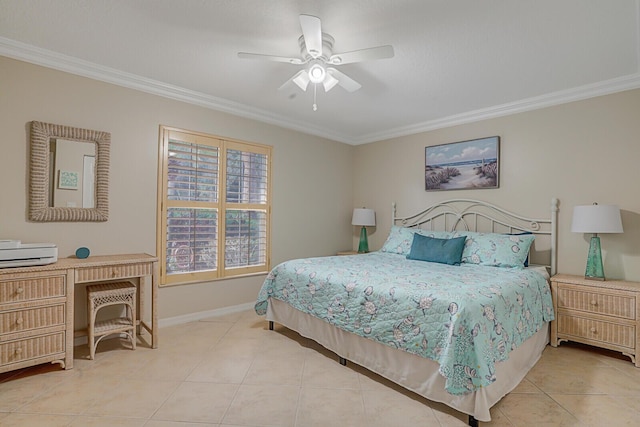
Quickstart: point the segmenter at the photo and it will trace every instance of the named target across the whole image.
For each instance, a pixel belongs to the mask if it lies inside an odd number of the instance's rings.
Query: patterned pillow
[[[523,232],[506,233],[504,234],[511,235],[528,235],[533,234],[532,232],[522,231]],[[524,267],[528,267],[529,265],[529,258],[530,252],[528,252],[524,262]]]
[[[508,235],[493,233],[483,233],[459,231],[454,234],[454,237],[463,236],[467,237],[462,256],[462,263],[468,263],[482,265],[501,267],[523,268],[524,262],[527,258],[530,247],[536,236],[530,234],[516,235]]]
[[[426,236],[435,238],[446,239],[451,237],[452,233],[449,232],[425,230],[414,228],[408,228],[394,225],[391,229],[390,233],[386,241],[380,251],[383,252],[400,254],[407,256],[410,252],[414,234],[417,233]]]

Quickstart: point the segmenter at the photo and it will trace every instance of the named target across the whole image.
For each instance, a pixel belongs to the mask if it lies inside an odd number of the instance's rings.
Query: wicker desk
[[[53,264],[42,266],[10,268],[0,269],[0,373],[48,362],[58,363],[67,370],[73,368],[74,314],[74,292],[76,284],[104,282],[126,279],[139,279],[139,325],[151,334],[151,347],[158,348],[158,315],[157,308],[158,286],[158,258],[147,254],[130,254],[126,255],[94,256],[86,259],[64,258]],[[145,303],[149,290],[150,294],[150,316]]]

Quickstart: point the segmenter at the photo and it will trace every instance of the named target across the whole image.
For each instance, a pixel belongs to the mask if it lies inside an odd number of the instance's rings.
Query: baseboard
[[[247,310],[253,309],[255,302],[251,302],[234,306],[198,312],[162,319],[159,320],[159,328],[173,326],[218,316],[221,316],[235,313]],[[74,339],[74,346],[87,345],[88,339],[86,335],[86,331],[76,331],[76,336]],[[105,337],[105,340],[117,338],[121,337],[115,334],[111,337]]]
[[[159,326],[160,328],[177,325],[200,320],[217,316],[221,316],[235,313],[251,309],[253,309],[255,302],[251,302],[234,306],[211,310],[192,313],[159,320]]]

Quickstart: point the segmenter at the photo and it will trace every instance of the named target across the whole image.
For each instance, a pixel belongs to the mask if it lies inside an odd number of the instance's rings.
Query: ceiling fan
[[[314,84],[314,99],[313,110],[317,111],[317,105],[315,101],[316,87],[321,83],[326,93],[338,84],[350,93],[360,89],[360,84],[335,68],[335,66],[371,60],[390,58],[394,56],[393,46],[387,45],[362,49],[343,53],[333,54],[334,37],[322,32],[320,19],[315,16],[303,14],[299,17],[303,35],[298,39],[301,57],[286,57],[253,53],[239,52],[237,57],[245,59],[256,59],[287,63],[295,65],[307,65],[304,69],[299,71],[278,89],[283,89],[291,80],[305,92],[310,82]]]

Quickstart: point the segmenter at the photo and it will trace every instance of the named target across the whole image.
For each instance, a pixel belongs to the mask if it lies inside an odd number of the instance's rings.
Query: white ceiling
[[[275,124],[351,144],[359,144],[633,88],[640,88],[640,0],[214,0],[0,0],[0,54]],[[362,84],[362,88],[350,94],[339,86],[327,93],[318,91],[318,111],[312,111],[313,90],[302,91],[294,85],[283,91],[276,90],[302,67],[289,64],[238,59],[237,51],[287,56],[299,56],[300,14],[320,16],[323,31],[335,37],[334,54],[390,43],[396,49],[394,58],[340,66],[340,70]]]

